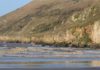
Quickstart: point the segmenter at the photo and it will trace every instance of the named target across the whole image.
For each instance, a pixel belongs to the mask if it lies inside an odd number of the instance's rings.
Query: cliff
[[[29,42],[42,43],[51,44],[68,46],[70,45],[78,47],[85,47],[89,46],[98,45],[99,47],[100,41],[100,0],[35,0],[25,6],[2,17],[0,17],[0,40],[3,41],[8,41],[12,42],[16,41],[23,42]]]

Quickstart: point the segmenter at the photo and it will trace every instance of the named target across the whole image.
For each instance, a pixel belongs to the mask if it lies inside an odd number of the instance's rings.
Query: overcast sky
[[[20,7],[21,7],[26,4],[30,2],[32,0],[0,0],[0,16],[2,16],[10,12],[15,10]]]

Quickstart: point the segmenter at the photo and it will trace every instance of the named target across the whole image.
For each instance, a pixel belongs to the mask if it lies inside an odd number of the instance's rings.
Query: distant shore
[[[2,43],[6,43],[4,44],[9,43],[31,43],[44,46],[48,45],[49,46],[62,47],[66,47],[79,48],[91,48],[96,49],[100,48],[100,45],[98,44],[87,44],[89,45],[85,44],[73,44],[69,42],[70,43],[65,42],[61,42],[51,41],[48,42],[43,39],[37,38],[21,37],[17,37],[11,36],[12,37],[6,36],[0,36],[0,42]]]

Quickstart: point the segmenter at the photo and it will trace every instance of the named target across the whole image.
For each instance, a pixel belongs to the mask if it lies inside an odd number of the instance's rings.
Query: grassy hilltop
[[[4,16],[0,17],[0,41],[13,42],[28,42],[43,43],[48,44],[63,45],[65,46],[70,45],[70,46],[72,45],[77,47],[78,46],[82,47],[95,45],[99,45],[100,43],[100,0],[34,0],[25,6],[14,11]]]

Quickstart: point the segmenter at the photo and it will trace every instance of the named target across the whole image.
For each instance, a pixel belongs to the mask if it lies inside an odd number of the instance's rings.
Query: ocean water
[[[94,67],[100,67],[100,50],[98,49],[99,50],[87,49],[82,49],[80,48],[81,49],[71,48],[63,48],[65,47],[61,48],[59,46],[59,48],[51,46],[47,46],[35,45],[30,44],[16,43],[0,43],[0,68],[77,68]]]

